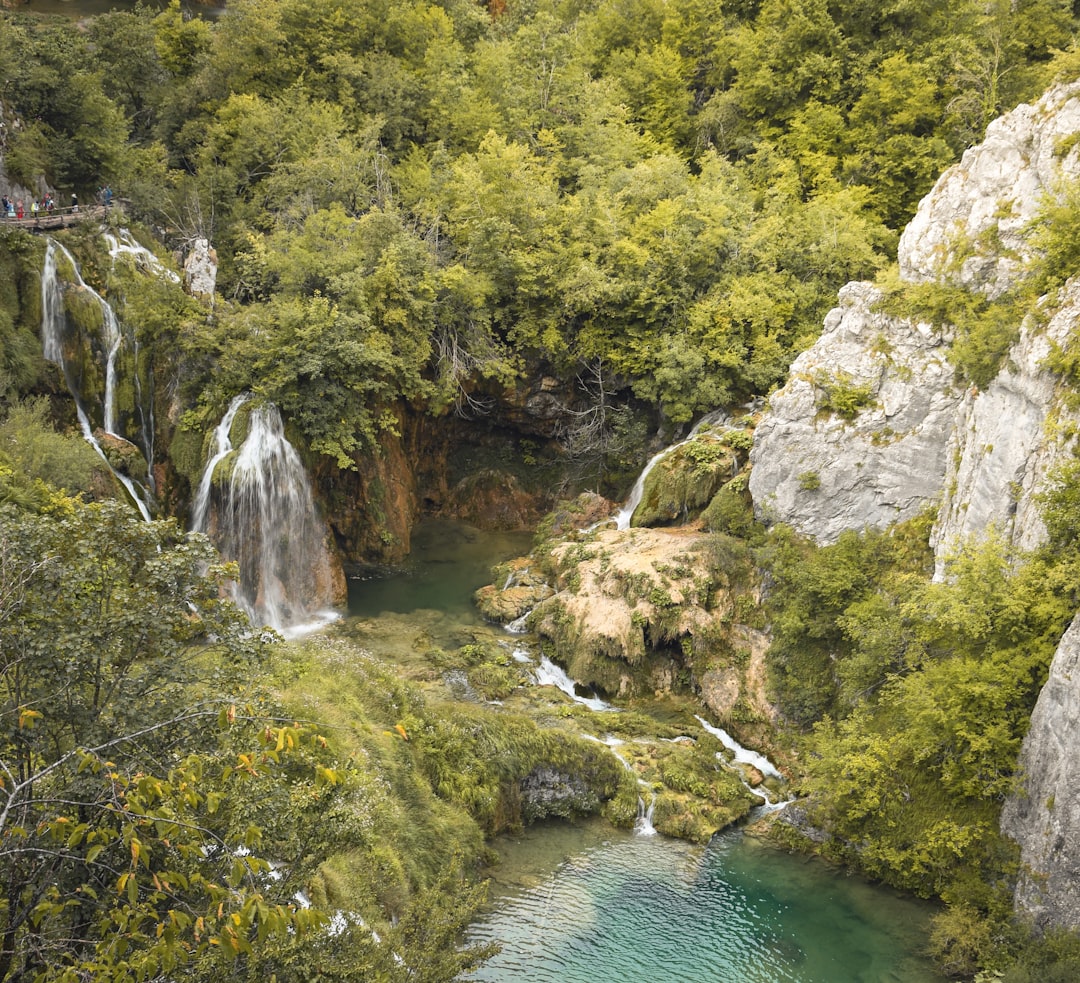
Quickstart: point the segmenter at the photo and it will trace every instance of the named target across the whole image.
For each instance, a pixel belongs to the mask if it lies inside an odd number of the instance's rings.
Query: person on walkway
[[[16,218],[20,220],[24,217],[24,203],[20,198],[16,203]]]
[[[7,219],[10,204],[8,197],[5,195],[0,198],[0,199],[0,217]]]
[[[34,198],[31,204],[31,215],[35,222],[38,218],[39,210],[39,204],[38,199]]]

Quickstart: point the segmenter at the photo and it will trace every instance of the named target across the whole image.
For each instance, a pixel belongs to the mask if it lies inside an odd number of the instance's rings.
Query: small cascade
[[[157,257],[149,250],[136,241],[128,229],[120,229],[117,236],[108,231],[104,235],[110,256],[115,264],[117,257],[126,256],[131,257],[135,265],[143,270],[176,283],[180,282],[179,275],[165,267]]]
[[[147,482],[151,492],[156,494],[157,490],[153,471],[155,423],[152,398],[148,400],[144,399],[142,384],[139,369],[139,347],[137,339],[132,337],[134,368],[133,378],[136,408],[139,420],[139,427],[146,459],[149,465],[147,473]],[[153,376],[149,374],[148,379],[152,384]]]
[[[100,444],[94,436],[89,420],[81,404],[76,400],[76,408],[77,416],[83,436],[98,454],[114,476],[126,490],[143,520],[149,522],[152,518],[147,502],[146,490],[142,486],[127,475],[117,471],[113,468]]]
[[[624,504],[612,518],[602,520],[587,528],[586,533],[615,519],[616,530],[629,530],[632,517],[643,497],[646,480],[653,468],[674,451],[695,439],[703,430],[728,420],[728,414],[722,410],[717,410],[705,415],[692,429],[686,438],[661,450],[649,460],[635,482]]]
[[[232,448],[230,431],[238,410],[247,401],[247,396],[235,398],[214,435],[214,447],[199,486],[193,510],[193,529],[209,534],[224,559],[235,561],[240,569],[234,597],[255,625],[268,625],[290,636],[303,633],[337,616],[329,608],[333,597],[331,563],[326,544],[327,530],[316,509],[307,475],[299,455],[285,437],[281,415],[272,403],[254,408],[249,415],[247,437],[235,452]],[[231,454],[229,478],[215,485],[213,479],[219,464]]]
[[[542,655],[539,663],[534,671],[534,677],[537,685],[553,685],[569,696],[573,700],[596,712],[618,712],[617,708],[597,697],[587,697],[579,695],[576,691],[575,683],[562,668],[553,663],[546,655]]]
[[[92,298],[100,308],[102,319],[101,339],[105,354],[105,388],[102,403],[102,428],[107,434],[125,439],[117,431],[115,401],[116,377],[116,359],[122,340],[120,324],[110,304],[83,280],[74,258],[67,249],[50,238],[47,245],[41,284],[42,312],[42,349],[44,358],[60,367],[75,404],[80,427],[84,437],[92,446],[127,491],[144,519],[150,520],[149,495],[146,488],[129,476],[116,472],[96,437],[78,385],[75,381],[76,373],[65,357],[64,342],[67,325],[63,289],[58,272],[58,253],[70,263],[76,287]],[[145,455],[151,445],[148,441],[143,450]]]
[[[759,753],[743,747],[723,729],[710,724],[700,716],[694,715],[704,729],[719,740],[733,755],[734,762],[749,765],[759,771],[762,775],[782,780],[782,775],[770,761]]]
[[[653,824],[653,816],[656,800],[655,792],[650,791],[651,798],[647,807],[643,797],[639,795],[638,802],[638,814],[634,826],[635,834],[642,836],[655,836],[657,832]]]
[[[504,630],[512,634],[525,634],[528,630],[527,622],[529,615],[533,612],[529,611],[503,626]]]
[[[700,716],[694,715],[705,731],[718,739],[733,755],[732,761],[736,764],[745,764],[755,769],[764,776],[783,782],[784,778],[775,766],[764,756],[741,745],[724,730],[709,723]],[[751,793],[763,800],[763,804],[759,809],[758,815],[770,813],[785,808],[793,799],[772,799],[766,789],[762,786],[754,787],[744,780],[744,784]],[[722,755],[718,754],[718,759],[725,760]]]

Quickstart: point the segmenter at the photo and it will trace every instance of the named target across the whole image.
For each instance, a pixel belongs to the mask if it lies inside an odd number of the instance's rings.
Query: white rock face
[[[217,254],[206,238],[197,238],[193,242],[184,263],[184,280],[186,289],[192,296],[208,300],[213,300],[218,266]]]
[[[1037,496],[1063,457],[1072,455],[1071,445],[1055,436],[1063,427],[1047,428],[1048,417],[1053,411],[1059,425],[1075,420],[1075,414],[1057,405],[1055,378],[1042,367],[1053,343],[1063,343],[1080,319],[1080,283],[1069,284],[1069,299],[1046,327],[1034,328],[1029,319],[1004,368],[984,392],[968,391],[959,409],[946,458],[949,464],[943,500],[931,540],[938,558],[938,576],[942,575],[944,561],[967,537],[980,535],[992,525],[1021,549],[1032,549],[1045,539],[1045,528],[1038,513]]]
[[[1003,806],[1001,830],[1020,844],[1022,871],[1014,895],[1016,911],[1031,918],[1038,928],[1080,928],[1080,757],[1074,752],[1080,744],[1080,719],[1074,711],[1080,699],[1080,615],[1064,634],[1051,666],[1049,677],[1039,696],[1020,756],[1021,787]]]
[[[792,364],[788,385],[770,398],[769,411],[756,430],[751,462],[750,490],[759,514],[787,523],[825,543],[833,542],[844,530],[878,527],[918,514],[940,492],[947,465],[947,445],[962,394],[954,390],[942,340],[926,327],[893,318],[872,309],[881,295],[870,283],[849,283],[839,292],[840,305],[826,317],[824,331],[819,341]],[[872,403],[850,420],[819,410],[826,383],[841,377],[847,386],[870,386]]]
[[[755,433],[750,490],[760,517],[789,524],[823,543],[831,543],[846,529],[882,527],[932,506],[940,506],[933,538],[939,566],[965,536],[984,534],[992,525],[1025,549],[1036,545],[1045,536],[1034,498],[1064,449],[1046,421],[1059,414],[1053,377],[1041,366],[1052,341],[1064,341],[1080,316],[1080,289],[1073,287],[1069,301],[1046,328],[1029,322],[1000,374],[985,391],[957,391],[946,356],[947,342],[926,327],[875,312],[876,291],[868,284],[849,284],[839,292],[840,306],[827,316],[822,337],[793,363],[787,384],[771,397],[768,412]],[[1009,286],[1024,248],[1021,231],[1063,176],[1080,174],[1077,146],[1060,156],[1067,137],[1080,133],[1080,82],[1054,88],[1033,106],[1022,106],[991,124],[984,142],[943,175],[901,237],[898,259],[902,278],[915,282],[942,278],[996,295]],[[821,412],[825,379],[869,385],[871,399],[850,421]],[[957,243],[979,245],[958,268],[953,254]]]
[[[1022,260],[1028,253],[1021,230],[1036,215],[1043,192],[1052,191],[1062,174],[1078,173],[1078,147],[1073,147],[1064,158],[1059,154],[1063,139],[1080,132],[1080,82],[1051,89],[1034,106],[1022,105],[989,124],[983,143],[965,152],[960,163],[943,174],[901,237],[898,254],[902,278],[914,281],[935,279],[950,265],[958,238],[970,244],[989,232],[996,232],[949,278],[996,295],[1009,285],[1019,263],[1006,254],[1014,250]]]

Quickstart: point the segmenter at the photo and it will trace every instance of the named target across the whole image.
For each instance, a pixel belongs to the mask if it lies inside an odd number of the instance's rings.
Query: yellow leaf
[[[43,717],[40,712],[26,708],[20,708],[19,712],[18,725],[19,729],[32,727],[34,721]]]

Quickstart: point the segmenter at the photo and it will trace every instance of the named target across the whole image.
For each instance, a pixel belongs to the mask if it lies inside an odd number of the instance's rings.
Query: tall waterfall
[[[192,514],[192,529],[209,534],[224,559],[236,562],[240,571],[233,598],[246,610],[254,625],[268,625],[286,634],[296,634],[335,615],[329,610],[334,596],[333,573],[326,543],[327,530],[316,509],[307,473],[297,452],[285,437],[281,415],[272,403],[253,408],[248,418],[246,438],[234,451],[230,434],[237,415],[249,396],[236,396],[214,434],[211,454],[197,491]],[[228,459],[228,477],[214,481],[215,472]]]
[[[41,282],[42,320],[42,349],[44,358],[60,367],[75,403],[79,425],[84,437],[94,448],[128,492],[144,519],[150,519],[149,503],[150,497],[145,487],[133,478],[115,470],[95,434],[82,389],[82,374],[65,353],[65,340],[69,332],[64,300],[64,287],[59,276],[58,254],[69,262],[74,280],[73,286],[99,306],[102,321],[100,342],[104,363],[104,392],[101,402],[102,430],[111,436],[125,439],[118,431],[116,408],[116,360],[124,337],[117,317],[109,303],[83,280],[77,264],[68,250],[50,237],[47,244]],[[143,425],[142,432],[144,443],[142,449],[150,471],[152,447]],[[90,342],[80,339],[76,347],[82,357]],[[141,388],[136,384],[136,392],[141,394]]]

